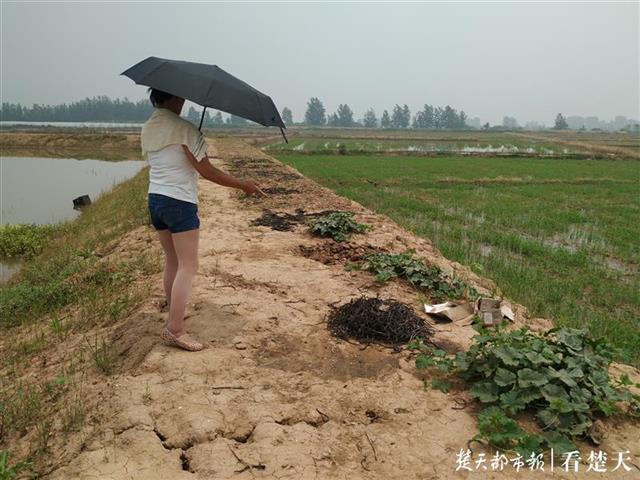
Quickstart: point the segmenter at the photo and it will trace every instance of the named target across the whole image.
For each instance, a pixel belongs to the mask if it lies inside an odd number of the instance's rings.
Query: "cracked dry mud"
[[[461,408],[454,398],[466,395],[425,389],[409,352],[343,342],[331,337],[324,322],[330,303],[343,302],[364,294],[394,297],[419,309],[417,296],[408,286],[395,282],[378,286],[367,272],[345,271],[344,263],[326,264],[301,255],[299,245],[311,247],[331,241],[310,236],[303,224],[286,233],[249,225],[265,208],[293,213],[297,207],[313,212],[330,208],[355,211],[357,220],[375,225],[367,235],[354,236],[352,243],[397,252],[408,248],[487,292],[493,285],[461,266],[443,258],[433,246],[401,229],[395,223],[298,176],[295,171],[236,139],[223,139],[218,146],[222,159],[247,159],[246,174],[251,175],[251,161],[272,173],[258,177],[264,187],[286,187],[298,191],[261,200],[244,199],[234,191],[203,181],[199,182],[201,228],[199,273],[196,277],[189,307],[188,330],[208,347],[194,354],[163,345],[158,338],[165,316],[155,304],[162,297],[161,274],[157,274],[155,295],[113,335],[126,368],[107,380],[109,393],[99,434],[69,463],[50,474],[51,479],[308,479],[432,479],[467,478],[470,474],[455,471],[457,454],[477,431],[474,407]],[[640,431],[636,425],[611,425],[602,448],[609,451],[630,450],[636,464],[640,450]],[[474,332],[468,325],[437,326],[434,340],[452,350],[467,347]],[[145,229],[122,240],[121,252],[144,242]],[[544,320],[526,319],[526,309],[516,305],[517,322],[546,328]],[[507,469],[502,475],[489,471],[479,474],[484,478],[513,478],[514,472]],[[520,472],[518,478],[544,478],[544,474]],[[554,473],[553,478],[565,478],[562,473]],[[278,172],[283,173],[285,181],[278,180]],[[218,166],[230,166],[221,159]]]

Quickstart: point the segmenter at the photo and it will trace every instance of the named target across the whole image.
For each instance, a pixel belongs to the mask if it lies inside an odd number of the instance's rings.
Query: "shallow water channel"
[[[108,191],[121,182],[132,177],[145,166],[145,162],[140,160],[110,161],[87,159],[28,157],[0,157],[0,225],[24,223],[51,224],[74,219],[82,213],[73,209],[73,199],[88,194],[93,202],[104,192]],[[0,283],[6,281],[19,267],[19,263],[14,260],[0,258]]]

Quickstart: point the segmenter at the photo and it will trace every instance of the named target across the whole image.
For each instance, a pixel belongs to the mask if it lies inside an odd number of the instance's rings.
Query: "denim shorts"
[[[151,221],[156,230],[168,230],[172,233],[178,233],[199,228],[200,222],[197,213],[198,209],[197,204],[154,193],[148,193],[148,205]]]

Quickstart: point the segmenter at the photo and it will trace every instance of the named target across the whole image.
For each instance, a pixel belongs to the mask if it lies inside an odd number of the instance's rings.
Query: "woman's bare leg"
[[[184,333],[184,317],[187,300],[191,290],[193,280],[198,268],[198,249],[199,229],[173,234],[171,236],[178,263],[178,268],[171,289],[171,296],[168,327],[169,331],[178,337]]]
[[[161,230],[158,231],[160,242],[164,251],[165,257],[165,262],[163,278],[163,282],[165,297],[168,305],[171,305],[171,300],[172,288],[178,267],[178,258],[173,244],[172,235],[169,230]]]

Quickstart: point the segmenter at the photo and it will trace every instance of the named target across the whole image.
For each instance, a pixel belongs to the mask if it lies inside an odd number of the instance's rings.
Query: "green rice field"
[[[326,155],[299,154],[292,151],[276,153],[277,158],[331,189],[391,218],[409,230],[432,241],[448,258],[469,266],[478,273],[494,280],[504,294],[527,307],[532,315],[550,318],[559,326],[586,327],[593,335],[605,337],[620,350],[619,359],[636,365],[640,363],[640,163],[633,160],[584,160],[535,158],[505,158],[480,156]]]

